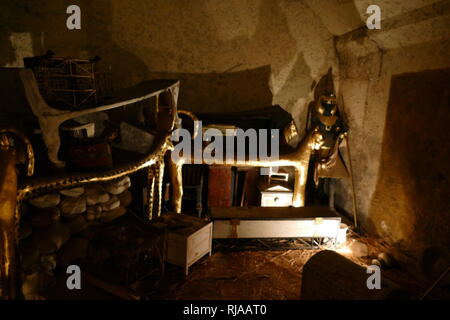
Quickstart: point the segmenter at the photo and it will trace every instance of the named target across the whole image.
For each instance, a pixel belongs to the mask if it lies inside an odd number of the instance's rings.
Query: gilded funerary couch
[[[172,149],[171,134],[176,122],[179,84],[178,80],[157,80],[147,81],[119,92],[110,98],[100,101],[96,104],[75,110],[61,110],[49,106],[42,97],[33,73],[28,69],[1,69],[0,80],[5,86],[1,85],[0,118],[0,294],[1,299],[13,299],[22,296],[18,274],[19,257],[17,251],[19,239],[19,223],[24,212],[24,204],[35,199],[52,193],[72,190],[96,184],[111,184],[115,181],[129,181],[127,176],[142,169],[147,180],[145,209],[149,219],[159,216],[161,212],[163,172],[165,154]],[[112,166],[96,170],[85,171],[81,170],[69,170],[59,156],[58,149],[60,145],[58,128],[63,122],[79,116],[112,110],[116,111],[116,115],[121,113],[126,114],[126,108],[139,103],[144,104],[153,111],[142,114],[153,117],[151,122],[156,124],[152,132],[153,139],[150,148],[140,153],[117,153]]]

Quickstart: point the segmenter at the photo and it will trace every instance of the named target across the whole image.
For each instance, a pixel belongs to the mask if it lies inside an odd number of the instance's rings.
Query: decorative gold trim
[[[21,200],[28,199],[37,195],[59,189],[95,182],[103,182],[115,179],[133,173],[137,171],[156,164],[159,159],[164,157],[166,151],[174,149],[170,140],[170,135],[167,135],[160,144],[155,147],[157,151],[149,155],[145,158],[135,163],[100,173],[78,174],[67,175],[63,177],[37,178],[33,178],[25,180],[20,184],[18,192],[18,199]]]
[[[3,144],[0,150],[0,255],[0,297],[8,299],[14,299],[16,295],[16,285],[15,281],[16,263],[16,257],[15,250],[17,235],[16,221],[17,185],[17,171],[15,166],[17,158],[16,150]]]
[[[199,124],[199,118],[193,113],[187,110],[178,110],[177,112],[178,114],[182,114],[187,116],[190,117],[193,122],[194,126],[194,131],[192,137],[192,139],[195,139],[199,133],[200,129]]]
[[[5,148],[7,149],[13,146],[9,142],[8,134],[12,134],[20,138],[25,147],[26,158],[27,164],[27,170],[26,174],[31,177],[34,173],[34,168],[35,160],[34,153],[32,145],[30,141],[23,133],[18,130],[14,128],[2,128],[0,131],[0,148]]]

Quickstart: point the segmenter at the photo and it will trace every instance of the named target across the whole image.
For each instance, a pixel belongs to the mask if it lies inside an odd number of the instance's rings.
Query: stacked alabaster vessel
[[[25,298],[32,299],[38,297],[39,292],[54,281],[54,270],[59,266],[65,267],[77,259],[86,258],[89,254],[89,243],[93,236],[89,227],[109,223],[126,213],[126,208],[132,201],[131,193],[127,190],[131,186],[130,177],[126,176],[106,183],[95,183],[80,187],[61,190],[31,199],[27,203],[20,229],[20,263],[22,279],[22,292]]]

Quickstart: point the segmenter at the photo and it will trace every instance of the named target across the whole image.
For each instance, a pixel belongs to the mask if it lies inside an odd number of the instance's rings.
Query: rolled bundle
[[[405,290],[383,277],[381,272],[381,289],[370,289],[367,284],[368,278],[373,275],[367,272],[367,269],[357,264],[333,251],[327,250],[318,253],[312,257],[304,266],[302,275],[301,296],[301,300],[380,300],[409,299],[409,294]]]

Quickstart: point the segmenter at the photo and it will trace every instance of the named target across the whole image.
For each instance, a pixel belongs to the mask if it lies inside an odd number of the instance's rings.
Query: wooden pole
[[[450,267],[448,267],[440,276],[433,284],[425,293],[420,299],[421,300],[422,300],[437,286],[439,282],[441,282],[450,270]]]
[[[352,189],[352,197],[353,209],[354,223],[356,229],[358,227],[357,220],[357,209],[356,202],[355,189],[353,175],[352,161],[351,159],[350,146],[349,142],[348,135],[345,135],[345,137],[347,145],[347,154],[349,161],[350,177]]]
[[[109,283],[98,278],[88,273],[84,272],[83,271],[83,275],[88,282],[92,284],[92,285],[117,297],[126,300],[140,300],[140,297],[138,295],[131,291],[126,288],[113,284]]]

